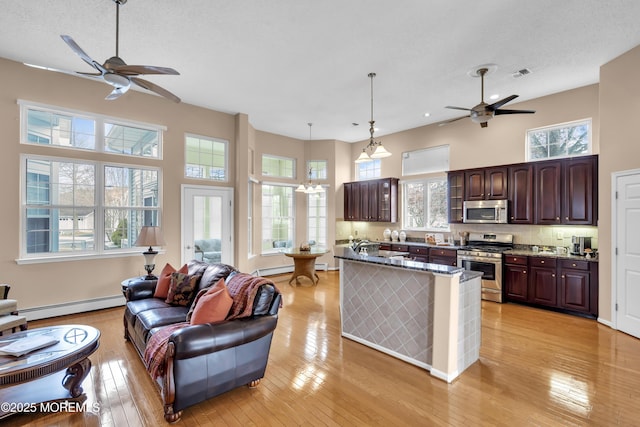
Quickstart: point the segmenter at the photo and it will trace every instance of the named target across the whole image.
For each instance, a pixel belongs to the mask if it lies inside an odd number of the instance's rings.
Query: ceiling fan
[[[518,97],[518,95],[512,95],[502,99],[492,104],[488,104],[484,102],[484,77],[489,71],[489,67],[483,67],[476,70],[471,75],[481,78],[481,103],[471,108],[467,108],[451,106],[445,108],[469,111],[470,112],[469,116],[464,116],[443,122],[442,124],[446,124],[468,117],[470,117],[473,122],[480,124],[482,128],[487,127],[487,122],[496,115],[509,114],[530,114],[535,113],[535,110],[520,110],[500,109],[500,107]]]
[[[97,71],[96,73],[77,72],[78,74],[102,80],[114,87],[113,91],[104,99],[109,100],[115,100],[128,91],[132,83],[147,90],[154,92],[174,102],[180,102],[180,98],[167,90],[149,81],[142,79],[136,76],[148,74],[180,75],[177,71],[171,68],[145,65],[128,65],[118,56],[119,28],[119,11],[120,5],[126,4],[127,0],[113,0],[116,4],[116,49],[115,56],[108,59],[102,65],[94,60],[80,48],[70,35],[61,35],[61,37],[70,48],[83,60]]]

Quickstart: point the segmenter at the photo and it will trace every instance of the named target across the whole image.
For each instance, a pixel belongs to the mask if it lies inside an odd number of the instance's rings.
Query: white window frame
[[[140,155],[115,152],[106,150],[106,146],[104,130],[105,123],[154,131],[158,133],[157,155],[153,156],[141,156],[144,158],[162,160],[163,134],[166,130],[165,126],[140,122],[136,122],[114,117],[60,107],[23,100],[17,100],[20,107],[20,143],[32,146],[44,146],[41,144],[35,144],[28,141],[28,110],[34,110],[82,118],[95,121],[95,148],[91,149],[47,144],[46,147],[63,150],[70,150],[82,152],[96,152],[119,156],[140,158]]]
[[[326,181],[328,176],[328,164],[327,160],[309,160],[306,162],[307,168],[306,166],[306,171],[308,175],[305,177],[313,180]],[[317,167],[322,163],[323,167]]]
[[[430,196],[428,189],[429,184],[436,181],[447,185],[447,175],[442,176],[435,176],[427,178],[405,181],[401,182],[402,188],[402,222],[404,230],[431,232],[450,232],[450,225],[445,218],[446,227],[438,228],[428,227],[429,221],[428,217],[430,210],[429,208],[431,203]],[[424,220],[425,227],[410,227],[408,224],[408,208],[407,185],[422,183],[425,189],[424,208],[425,217]],[[445,193],[445,203],[448,203],[448,199]]]
[[[540,127],[527,130],[525,134],[525,158],[527,162],[539,161],[553,159],[584,156],[592,154],[593,150],[593,143],[592,134],[593,132],[592,119],[590,118],[556,124],[548,126]],[[572,154],[566,153],[561,155],[536,158],[531,158],[531,134],[542,131],[548,131],[579,126],[580,125],[585,125],[588,127],[587,136],[587,141],[588,145],[587,152]]]
[[[262,255],[279,254],[283,248],[266,248],[261,247],[266,239],[274,240],[273,235],[265,236],[265,219],[266,217],[264,201],[264,186],[289,188],[291,191],[291,204],[290,209],[291,211],[290,216],[283,218],[289,218],[291,225],[291,234],[288,239],[291,241],[292,247],[295,246],[296,238],[296,198],[295,187],[289,184],[270,182],[262,182],[260,187],[261,191],[261,208],[262,214],[261,229],[260,233],[261,237],[260,246],[260,254]]]
[[[327,247],[328,231],[328,205],[327,192],[325,191],[321,193],[312,193],[307,195],[307,241],[316,240],[316,246],[323,247]],[[321,235],[319,238],[311,234],[316,234],[311,226],[311,220],[313,217],[317,221],[324,220],[324,227],[319,226],[317,230]],[[314,200],[324,200],[324,206],[314,206]],[[322,211],[316,215],[316,212],[311,212],[315,208]]]
[[[229,161],[229,141],[224,139],[188,133],[187,133],[184,140],[185,148],[185,163],[184,176],[188,179],[198,179],[210,182],[229,182],[229,169],[228,165]],[[224,146],[224,166],[223,166],[225,178],[223,179],[218,179],[211,177],[211,171],[209,171],[209,177],[205,177],[204,173],[207,167],[212,168],[207,165],[200,163],[188,163],[187,160],[188,156],[187,141],[188,138],[194,138],[200,140],[208,141],[221,144]],[[202,172],[199,177],[188,175],[187,171],[190,169],[197,169]],[[199,150],[198,158],[201,159],[202,154]]]
[[[158,223],[152,225],[161,225],[162,211],[162,172],[161,168],[119,163],[49,156],[26,154],[22,153],[20,157],[20,207],[21,211],[20,220],[20,254],[17,260],[18,264],[60,261],[70,261],[79,259],[112,257],[140,253],[140,249],[135,247],[131,242],[131,247],[118,249],[104,249],[104,242],[105,231],[104,216],[106,209],[118,209],[118,207],[106,206],[104,199],[105,180],[104,173],[105,167],[112,167],[155,171],[158,177],[157,186],[157,205],[145,210],[145,206],[127,207],[121,209],[132,209],[141,211],[150,210],[157,212],[156,216]],[[95,223],[94,228],[94,246],[92,250],[68,252],[61,251],[44,253],[27,253],[26,223],[27,219],[27,195],[26,168],[28,160],[36,160],[94,165],[95,171],[94,194]],[[73,208],[72,204],[64,208]]]
[[[371,160],[355,164],[355,173],[356,181],[366,180],[377,179],[381,177],[381,159],[373,159]]]
[[[297,162],[295,158],[288,157],[268,154],[263,154],[261,158],[261,164],[260,162],[261,172],[262,176],[273,178],[292,179],[296,179],[296,166]],[[292,165],[292,176],[280,175],[269,175],[263,168],[263,163],[265,158],[268,158],[282,160],[287,160],[291,161]]]

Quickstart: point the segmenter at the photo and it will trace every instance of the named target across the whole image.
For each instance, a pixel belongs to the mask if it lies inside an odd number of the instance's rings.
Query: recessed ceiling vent
[[[517,71],[512,74],[513,79],[514,78],[518,78],[522,77],[531,73],[531,70],[527,69],[528,68],[524,68],[522,69]]]

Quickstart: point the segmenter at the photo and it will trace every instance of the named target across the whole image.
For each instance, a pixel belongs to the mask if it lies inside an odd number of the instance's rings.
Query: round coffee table
[[[290,280],[289,285],[295,279],[297,284],[301,284],[298,280],[298,276],[303,276],[309,278],[315,286],[319,280],[319,278],[315,272],[315,260],[329,251],[322,248],[312,248],[308,251],[301,251],[298,249],[292,249],[284,250],[283,253],[287,256],[293,258],[294,264],[294,271]]]
[[[0,349],[17,340],[40,335],[51,336],[59,341],[55,344],[17,357],[0,354],[0,414],[2,418],[27,409],[37,413],[40,403],[56,401],[80,401],[86,399],[81,385],[91,369],[91,363],[88,356],[95,352],[99,346],[100,333],[98,329],[84,325],[60,325],[33,329],[1,337],[0,342]]]

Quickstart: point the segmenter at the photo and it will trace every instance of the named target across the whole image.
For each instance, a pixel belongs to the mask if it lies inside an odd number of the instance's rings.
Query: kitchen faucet
[[[361,240],[352,244],[351,249],[356,252],[358,252],[358,249],[362,246],[366,244],[370,243],[370,241],[365,239],[366,240]]]

